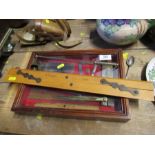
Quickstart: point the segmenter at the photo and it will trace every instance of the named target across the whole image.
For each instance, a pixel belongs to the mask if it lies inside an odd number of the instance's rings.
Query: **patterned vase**
[[[118,45],[127,45],[135,42],[143,36],[150,27],[152,25],[147,21],[149,20],[141,19],[143,20],[131,19],[100,19],[98,20],[97,21],[97,31],[100,37],[104,40],[110,43]]]

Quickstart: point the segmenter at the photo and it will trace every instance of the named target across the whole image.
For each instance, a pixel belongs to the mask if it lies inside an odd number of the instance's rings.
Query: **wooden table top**
[[[17,85],[12,85],[1,83],[0,90],[0,132],[12,133],[19,134],[155,134],[155,106],[152,102],[140,100],[136,102],[130,99],[130,108],[131,120],[125,123],[119,122],[111,122],[95,120],[66,119],[62,118],[48,117],[41,117],[37,115],[33,116],[23,115],[16,114],[10,110],[12,105],[13,100],[15,96],[17,88]],[[82,38],[83,42],[82,44],[71,49],[85,49],[108,48],[116,48],[116,46],[112,46],[106,43],[98,37],[95,31],[95,27],[96,25],[94,20],[71,20],[70,23],[72,30],[72,34],[70,40],[80,39]],[[147,44],[142,40],[130,46],[124,47],[123,51],[135,57],[135,64],[129,69],[128,79],[135,80],[139,80],[144,79],[143,73],[145,73],[145,68],[150,59],[154,56],[155,48],[151,45]],[[15,51],[19,53],[15,53],[9,57],[8,61],[5,65],[3,72],[5,74],[6,71],[13,67],[17,67],[24,68],[27,64],[31,55],[31,51],[43,51],[56,50],[60,50],[63,48],[58,47],[53,43],[49,43],[43,46],[31,47],[22,49],[18,46],[15,47]]]

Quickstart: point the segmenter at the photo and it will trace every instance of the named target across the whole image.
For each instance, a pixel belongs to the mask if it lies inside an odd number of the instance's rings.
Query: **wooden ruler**
[[[93,110],[98,111],[99,109],[99,107],[98,106],[84,105],[69,104],[54,103],[50,104],[51,103],[37,103],[33,106],[43,108],[51,108],[64,109],[68,109],[83,110]]]
[[[18,69],[14,68],[9,70],[5,77],[3,78],[3,82],[8,82],[26,84],[30,85],[47,87],[54,88],[84,92],[99,94],[114,96],[130,98],[137,99],[141,99],[150,101],[154,101],[154,95],[153,91],[154,87],[152,82],[140,81],[122,79],[110,78],[97,77],[80,75],[63,73],[49,72],[42,71],[38,71],[23,69]]]

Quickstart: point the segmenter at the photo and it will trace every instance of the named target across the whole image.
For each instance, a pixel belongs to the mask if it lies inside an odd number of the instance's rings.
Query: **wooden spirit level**
[[[38,71],[23,69],[11,69],[8,73],[4,78],[4,82],[20,83],[25,84],[38,86],[56,88],[61,89],[78,91],[91,93],[108,95],[115,96],[130,98],[137,99],[141,99],[151,101],[155,100],[154,99],[153,89],[153,85],[151,82],[139,81],[120,79],[97,77],[79,75],[62,73]]]

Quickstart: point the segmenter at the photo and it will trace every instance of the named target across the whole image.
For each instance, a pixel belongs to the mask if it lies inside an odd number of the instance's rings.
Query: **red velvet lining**
[[[100,106],[100,102],[94,102],[70,101],[64,101],[56,99],[48,99],[42,98],[40,99],[30,98],[30,95],[31,91],[34,91],[34,87],[32,86],[25,86],[21,99],[22,106],[29,107],[35,107],[33,106],[37,103],[48,103],[52,104],[54,103],[71,104],[86,105],[99,106],[100,111],[113,112],[115,111],[114,107],[110,106]],[[81,58],[71,59],[71,58],[63,60],[64,61],[58,60],[49,60],[41,58],[39,60],[42,64],[50,62],[50,63],[55,62],[68,64],[72,64],[74,69],[70,73],[79,74],[79,67],[78,65],[81,60]],[[91,73],[93,69],[94,65],[92,64],[82,64],[82,74],[87,75],[91,75]],[[39,88],[39,87],[37,88],[43,92],[41,93],[49,93],[56,92],[60,95],[65,95],[69,96],[73,94],[70,93],[64,93],[66,92],[61,90],[61,91],[53,89],[49,89],[44,92],[44,89],[46,88]],[[101,76],[102,67],[100,66],[98,66],[96,71],[95,76]],[[85,60],[90,62],[95,59],[94,58],[86,57],[83,61]],[[88,71],[89,69],[89,73]],[[37,89],[36,87],[35,89]]]

